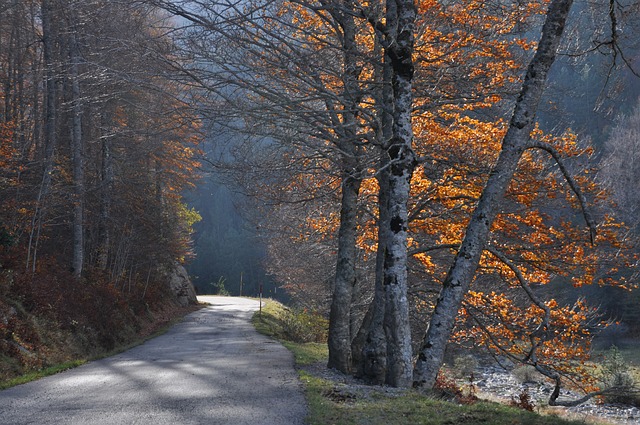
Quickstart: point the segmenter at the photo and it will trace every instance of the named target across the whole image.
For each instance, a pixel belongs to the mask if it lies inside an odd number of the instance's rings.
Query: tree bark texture
[[[389,226],[389,158],[387,152],[389,144],[393,137],[393,91],[391,82],[393,73],[388,58],[381,63],[376,71],[378,75],[376,80],[381,82],[381,88],[376,95],[377,110],[381,125],[377,137],[380,141],[381,151],[381,157],[377,178],[379,187],[378,194],[378,243],[376,257],[376,262],[374,296],[363,327],[364,340],[361,345],[355,348],[360,354],[356,371],[358,376],[377,384],[384,384],[386,379],[387,347],[384,329],[385,301],[384,270],[384,261],[386,250],[387,233]]]
[[[356,270],[355,266],[356,254],[357,202],[360,185],[360,179],[349,177],[345,177],[342,184],[342,199],[338,240],[338,256],[333,294],[330,315],[329,338],[329,356],[328,367],[336,369],[344,373],[350,373],[352,360],[351,355],[351,345],[352,341],[351,328],[351,305],[353,289],[356,282]]]
[[[44,141],[45,145],[43,163],[43,174],[38,194],[30,232],[26,264],[27,270],[35,271],[39,238],[45,211],[46,199],[49,194],[54,165],[54,158],[57,141],[56,133],[57,115],[57,87],[54,51],[56,41],[53,28],[53,7],[50,0],[41,0],[43,56],[45,62],[46,72],[46,85],[45,100],[46,106],[44,130]]]
[[[352,372],[352,357],[351,346],[354,335],[352,333],[352,300],[354,287],[356,283],[358,198],[362,179],[358,158],[360,152],[357,146],[357,122],[355,114],[358,100],[358,78],[356,32],[354,17],[350,14],[344,13],[337,7],[331,10],[332,15],[341,28],[343,35],[343,57],[344,65],[343,81],[344,89],[342,97],[344,108],[341,112],[342,117],[341,122],[336,122],[336,127],[340,132],[339,148],[342,153],[342,193],[336,271],[331,305],[328,341],[329,353],[328,366],[347,374]],[[327,106],[332,109],[330,102]]]
[[[352,345],[354,371],[357,377],[363,378],[370,382],[381,385],[385,383],[386,377],[387,351],[386,338],[384,330],[385,301],[384,272],[384,258],[386,250],[386,232],[388,225],[388,178],[386,168],[389,162],[383,159],[381,170],[378,176],[379,185],[378,202],[379,207],[378,242],[376,257],[376,264],[374,290],[374,296],[358,333]]]
[[[72,109],[71,142],[72,151],[73,173],[74,203],[73,201],[73,248],[72,267],[73,275],[77,278],[81,277],[83,269],[84,259],[84,196],[85,192],[83,162],[82,129],[82,112],[81,95],[79,77],[79,70],[80,54],[76,35],[72,31],[69,42],[70,57],[71,63],[70,69]]]
[[[361,357],[362,362],[358,370],[360,376],[376,384],[384,384],[386,379],[387,361],[387,346],[384,328],[385,306],[386,302],[384,280],[384,259],[386,252],[386,233],[388,226],[388,179],[386,171],[381,171],[379,181],[380,186],[379,193],[379,211],[378,248],[376,256],[376,268],[374,298],[370,307],[371,315],[367,330]]]
[[[394,109],[393,136],[388,150],[389,162],[388,186],[389,218],[385,232],[386,240],[386,247],[384,256],[383,281],[385,292],[385,304],[384,325],[387,347],[386,384],[397,387],[407,387],[411,385],[412,373],[412,357],[411,334],[408,315],[407,280],[407,243],[408,221],[407,205],[410,191],[410,183],[416,162],[415,154],[412,147],[413,135],[411,118],[413,102],[412,81],[414,72],[413,55],[416,8],[412,0],[388,0],[387,5],[387,24],[390,37],[386,49],[386,56],[391,60]]]
[[[537,108],[544,89],[548,72],[555,59],[557,50],[572,3],[572,0],[554,0],[549,6],[540,41],[536,53],[530,63],[506,134],[504,138],[499,158],[492,170],[477,206],[468,225],[462,244],[446,277],[419,353],[414,373],[414,385],[429,388],[433,387],[444,356],[444,352],[463,298],[473,279],[496,216],[500,209],[506,192],[515,172],[523,152],[527,149],[531,131],[534,127]]]

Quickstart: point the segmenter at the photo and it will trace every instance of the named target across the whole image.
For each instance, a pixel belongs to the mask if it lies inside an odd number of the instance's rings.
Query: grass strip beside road
[[[70,369],[86,364],[87,360],[72,360],[64,363],[44,368],[40,370],[29,372],[25,374],[0,383],[0,390],[2,390],[18,385],[26,383]]]

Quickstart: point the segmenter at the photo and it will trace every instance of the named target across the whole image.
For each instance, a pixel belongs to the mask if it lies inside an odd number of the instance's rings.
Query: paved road
[[[15,425],[29,424],[118,425],[146,424],[153,425],[172,424],[293,425],[302,424],[306,413],[306,406],[290,353],[279,344],[255,332],[248,320],[259,305],[256,301],[239,298],[213,297],[200,297],[201,301],[210,302],[212,306],[193,313],[167,333],[126,352],[33,382],[0,392],[0,424]]]

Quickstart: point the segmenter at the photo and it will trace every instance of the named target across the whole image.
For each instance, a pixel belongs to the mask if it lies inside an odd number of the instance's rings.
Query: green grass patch
[[[254,317],[254,325],[258,331],[278,339],[299,343],[307,343],[311,342],[320,343],[326,343],[328,331],[328,321],[322,316],[314,312],[303,309],[289,308],[273,300],[268,299],[264,301],[261,309]]]
[[[257,331],[263,334],[277,339],[288,349],[294,354],[296,364],[303,366],[308,365],[327,360],[328,356],[328,348],[326,343],[308,342],[303,343],[291,341],[288,335],[288,331],[291,321],[296,319],[296,315],[291,315],[290,310],[280,303],[272,300],[266,300],[263,304],[262,310],[253,315],[252,322]]]
[[[263,302],[261,310],[255,313],[252,318],[252,322],[257,331],[262,334],[281,340],[284,338],[284,323],[281,317],[284,313],[284,305],[272,300],[267,300]]]
[[[320,362],[326,362],[328,358],[328,347],[326,343],[294,343],[287,341],[282,341],[283,345],[291,351],[292,351],[297,365],[304,366],[314,364]]]

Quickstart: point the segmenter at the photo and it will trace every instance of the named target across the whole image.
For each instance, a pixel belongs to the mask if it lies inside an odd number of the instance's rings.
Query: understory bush
[[[282,319],[286,339],[296,343],[319,342],[326,342],[328,331],[328,320],[318,313],[312,312],[305,309],[290,308],[285,310]]]
[[[445,369],[441,369],[438,374],[434,386],[435,393],[446,400],[455,402],[461,404],[472,404],[478,401],[475,383],[470,379],[468,385],[459,385],[456,380],[446,375]]]
[[[603,397],[604,401],[608,403],[616,403],[640,406],[640,390],[634,377],[631,372],[632,368],[625,360],[617,347],[613,344],[605,356],[604,360],[601,367],[601,379],[603,387],[613,389]]]
[[[534,368],[536,367],[529,365],[524,365],[514,368],[511,373],[515,379],[522,383],[538,383],[544,380],[543,375]]]
[[[528,388],[523,389],[517,396],[511,396],[511,400],[509,403],[510,406],[522,409],[528,411],[533,412],[535,408],[535,404],[532,400]]]
[[[209,286],[213,288],[213,293],[218,295],[221,296],[231,296],[230,292],[226,289],[225,284],[226,280],[225,278],[221,276],[218,280],[217,282],[213,283],[214,282],[209,283]]]

